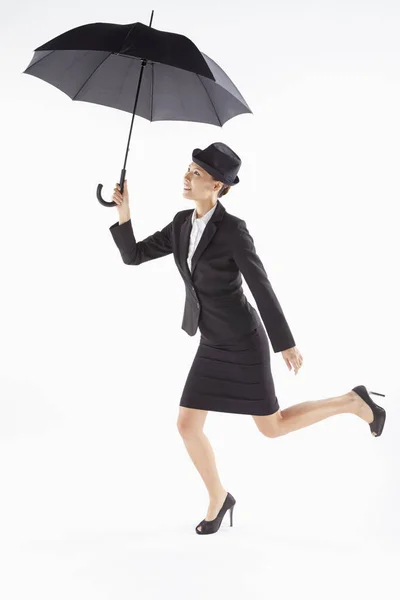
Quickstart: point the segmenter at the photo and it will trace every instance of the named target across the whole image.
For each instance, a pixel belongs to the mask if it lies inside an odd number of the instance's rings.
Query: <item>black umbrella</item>
[[[65,93],[73,100],[90,102],[126,111],[133,112],[124,162],[120,177],[120,190],[122,194],[126,171],[126,164],[135,113],[150,121],[165,120],[191,121],[212,124],[222,127],[225,122],[237,115],[252,112],[237,88],[222,69],[210,58],[199,50],[189,38],[179,34],[157,30],[151,27],[154,9],[151,14],[150,27],[138,22],[126,25],[107,23],[92,23],[69,30],[35,49],[33,58],[23,73],[35,76],[53,85]],[[115,206],[114,201],[108,202],[101,197],[102,184],[97,185],[97,200],[104,206]]]

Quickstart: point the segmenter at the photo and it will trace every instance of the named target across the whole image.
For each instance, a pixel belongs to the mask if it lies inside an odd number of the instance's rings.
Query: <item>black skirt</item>
[[[252,332],[229,344],[214,344],[201,335],[198,349],[187,377],[180,401],[180,406],[218,412],[257,415],[267,415],[275,413],[280,408],[276,395],[271,370],[269,341],[261,320]]]

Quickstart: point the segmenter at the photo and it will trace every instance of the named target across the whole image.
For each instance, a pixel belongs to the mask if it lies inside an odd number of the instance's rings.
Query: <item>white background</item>
[[[2,2],[0,26],[1,62],[1,308],[0,445],[1,595],[8,600],[31,598],[82,599],[175,598],[287,598],[398,597],[399,585],[394,577],[400,549],[399,484],[399,268],[400,4],[392,0],[197,2]],[[169,224],[176,212],[195,206],[183,197],[182,182],[193,149],[223,140],[241,156],[240,183],[221,199],[227,211],[245,220],[305,362],[296,377],[278,352],[270,355],[280,409],[300,402],[341,395],[360,383],[387,396],[375,399],[388,410],[383,436],[374,439],[367,423],[350,414],[341,414],[275,439],[261,436],[251,416],[209,412],[204,429],[214,449],[222,483],[237,499],[232,530],[227,515],[217,535],[197,536],[194,528],[206,514],[209,496],[176,428],[180,395],[200,339],[181,330],[185,287],[171,255],[136,267],[124,265],[108,228],[118,220],[117,208],[103,208],[96,199],[96,184],[103,183],[103,197],[109,200],[122,168],[131,119],[129,113],[72,99],[44,81],[23,73],[38,46],[70,29],[90,22],[148,23],[154,8],[153,28],[186,35],[226,71],[254,112],[233,118],[221,128],[206,124],[135,119],[127,165],[132,224],[138,241]],[[245,282],[248,301],[257,306]]]

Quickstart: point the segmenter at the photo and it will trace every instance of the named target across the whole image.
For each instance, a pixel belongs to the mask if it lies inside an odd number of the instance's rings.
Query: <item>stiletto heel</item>
[[[369,394],[377,395],[385,398],[385,394],[380,393],[371,391],[367,389],[364,385],[360,385],[353,388],[352,387],[352,391],[355,391],[366,403],[371,409],[373,413],[374,417],[373,421],[369,425],[372,434],[376,437],[381,435],[385,423],[386,417],[386,413],[385,409],[375,403],[372,399]]]
[[[209,534],[214,533],[218,531],[222,522],[224,516],[226,512],[230,509],[230,526],[232,526],[232,518],[233,508],[236,502],[233,496],[228,492],[225,500],[223,505],[220,510],[217,516],[214,520],[208,521],[204,519],[196,526],[196,533],[201,534]],[[201,527],[201,531],[197,530],[200,525]]]

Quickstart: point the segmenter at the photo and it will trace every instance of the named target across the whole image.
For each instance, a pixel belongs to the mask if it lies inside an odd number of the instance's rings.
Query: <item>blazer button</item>
[[[198,302],[197,305],[198,309],[200,306],[200,304]]]
[[[194,286],[192,286],[192,290],[194,291]]]

